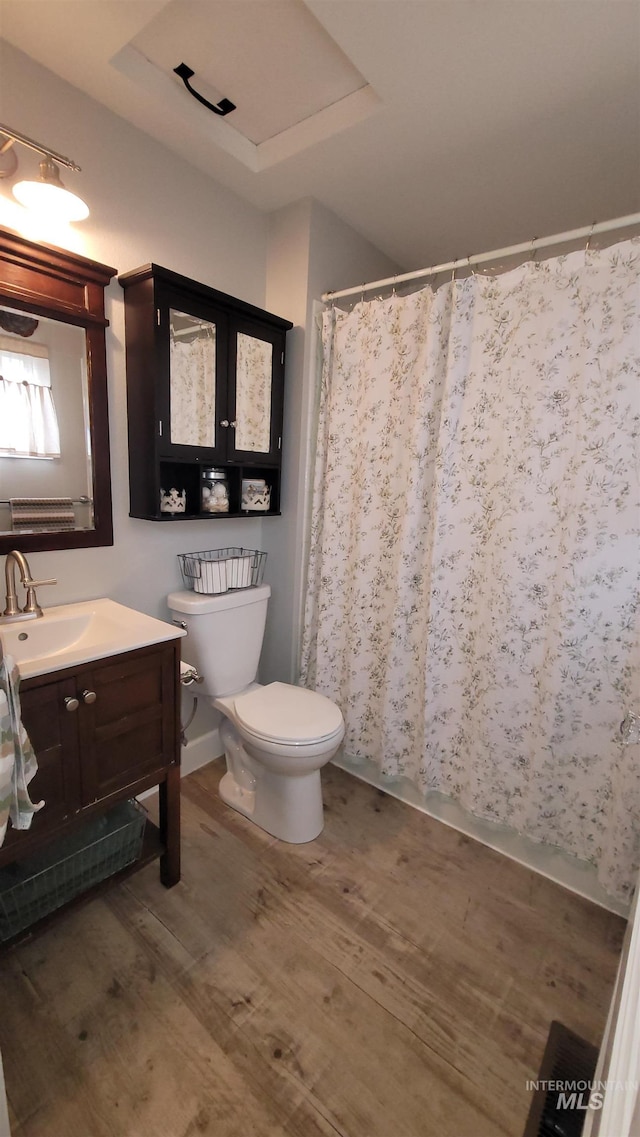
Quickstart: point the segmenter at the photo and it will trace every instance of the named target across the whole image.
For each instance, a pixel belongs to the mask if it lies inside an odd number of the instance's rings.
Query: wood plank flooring
[[[323,774],[327,824],[319,840],[301,847],[278,843],[222,803],[215,792],[224,767],[216,762],[182,780],[183,880],[170,891],[161,887],[156,863],[64,919],[0,962],[0,1033],[14,1137],[491,1137],[521,1137],[530,1101],[525,1079],[536,1077],[552,1018],[598,1044],[604,1028],[625,922],[331,766]]]

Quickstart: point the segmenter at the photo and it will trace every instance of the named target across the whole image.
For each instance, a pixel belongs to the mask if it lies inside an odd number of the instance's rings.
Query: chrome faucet
[[[38,602],[35,590],[38,587],[57,583],[57,579],[39,580],[33,580],[27,558],[18,550],[13,550],[8,553],[5,560],[6,606],[3,613],[0,617],[0,622],[36,618],[43,615],[43,611]],[[21,582],[26,590],[26,601],[24,608],[20,608],[17,602],[15,569],[17,564],[20,571]]]

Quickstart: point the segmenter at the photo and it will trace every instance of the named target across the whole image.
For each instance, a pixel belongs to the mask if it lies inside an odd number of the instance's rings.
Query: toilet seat
[[[288,684],[275,682],[240,695],[234,701],[234,709],[237,726],[244,732],[258,740],[295,746],[307,746],[311,743],[326,743],[343,731],[343,721],[341,711],[331,700],[316,692]]]

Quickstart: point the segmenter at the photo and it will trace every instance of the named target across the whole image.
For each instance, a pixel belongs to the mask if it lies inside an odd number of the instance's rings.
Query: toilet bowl
[[[322,830],[324,824],[320,770],[335,754],[344,736],[344,725],[340,711],[330,700],[314,692],[281,683],[273,683],[263,687],[252,685],[251,689],[234,696],[214,700],[214,706],[226,716],[221,732],[228,768],[220,784],[220,794],[223,799],[272,835],[291,843],[302,843],[313,840]]]
[[[279,682],[262,686],[255,682],[270,591],[269,586],[260,586],[207,597],[187,591],[170,594],[168,601],[169,609],[188,629],[183,645],[183,658],[197,667],[203,679],[204,692],[212,705],[225,717],[219,730],[228,768],[219,785],[221,799],[272,835],[284,841],[297,844],[313,840],[322,830],[324,823],[320,770],[337,752],[345,732],[341,711],[331,700],[316,692]]]

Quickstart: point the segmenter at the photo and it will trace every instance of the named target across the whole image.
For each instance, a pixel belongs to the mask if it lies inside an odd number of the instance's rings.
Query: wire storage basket
[[[53,841],[43,850],[0,869],[0,943],[8,940],[90,888],[138,859],[142,850],[146,818],[145,810],[134,800],[118,803],[107,813],[88,821],[72,834]]]
[[[203,594],[215,594],[233,590],[254,587],[262,583],[267,553],[255,550],[251,550],[240,547],[231,547],[222,549],[178,554],[184,582],[187,588]]]

